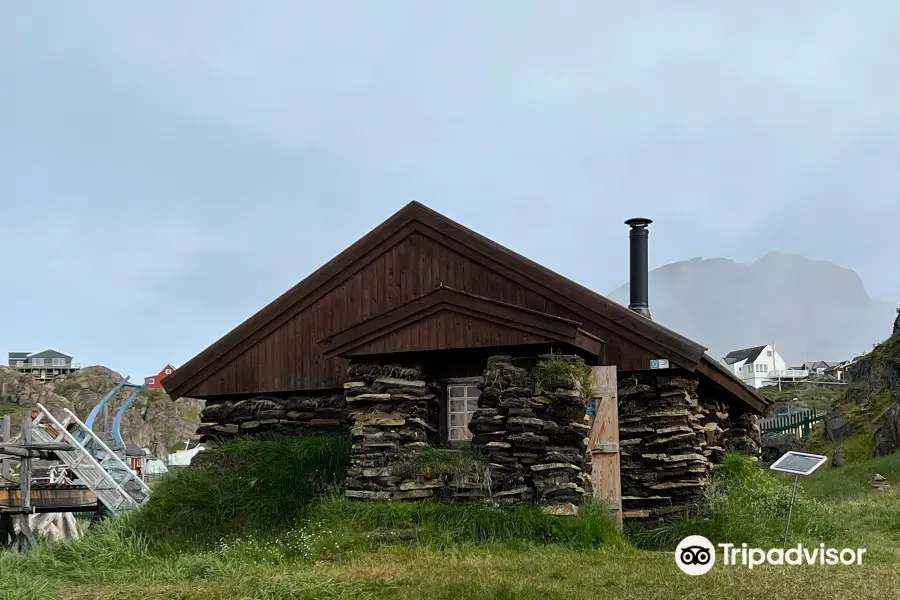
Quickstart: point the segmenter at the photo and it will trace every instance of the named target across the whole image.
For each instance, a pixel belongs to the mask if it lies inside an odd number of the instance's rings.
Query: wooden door
[[[595,402],[596,414],[591,425],[589,436],[588,451],[591,462],[591,474],[594,498],[608,506],[621,529],[622,523],[621,478],[619,447],[619,426],[617,400],[617,385],[616,366],[594,366],[591,373],[591,397]]]

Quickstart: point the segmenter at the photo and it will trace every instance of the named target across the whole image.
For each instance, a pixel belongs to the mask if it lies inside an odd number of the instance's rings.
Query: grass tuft
[[[589,395],[591,387],[591,367],[587,366],[580,359],[574,360],[566,355],[551,352],[550,354],[542,356],[532,371],[533,386],[537,390],[551,391],[560,382],[573,383],[586,399]]]
[[[315,499],[331,488],[342,484],[349,460],[350,441],[346,435],[334,434],[301,435],[235,440],[207,450],[199,456],[196,463],[161,480],[156,486],[149,502],[142,510],[129,516],[135,530],[153,539],[201,546],[215,543],[224,536],[279,531],[290,527],[303,516]]]
[[[490,464],[486,455],[473,446],[456,448],[438,448],[430,447],[412,455],[397,464],[394,468],[396,475],[421,481],[430,480],[442,480],[446,486],[455,487],[477,488],[490,492],[492,480]]]

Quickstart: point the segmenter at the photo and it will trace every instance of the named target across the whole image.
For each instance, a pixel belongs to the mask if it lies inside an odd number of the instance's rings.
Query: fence
[[[777,415],[767,418],[759,420],[760,433],[785,433],[794,435],[801,438],[809,438],[814,424],[825,420],[826,415],[817,413],[816,410],[807,409],[797,412]]]

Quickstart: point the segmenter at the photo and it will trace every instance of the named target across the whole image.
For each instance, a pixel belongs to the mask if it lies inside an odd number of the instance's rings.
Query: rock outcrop
[[[808,441],[789,433],[768,433],[761,436],[761,450],[760,463],[765,466],[770,465],[787,452],[792,451],[809,451],[809,446]]]
[[[885,414],[879,427],[875,433],[875,446],[876,456],[886,456],[900,450],[900,403],[894,403]]]
[[[18,423],[26,412],[40,404],[48,408],[55,417],[63,418],[65,414],[62,409],[74,410],[73,403],[67,398],[55,393],[51,387],[36,382],[31,378],[15,370],[4,366],[0,366],[0,404],[3,408],[2,414],[10,414],[14,423]]]
[[[65,417],[62,409],[68,408],[83,420],[104,395],[122,379],[121,375],[103,366],[91,366],[67,375],[61,376],[45,384],[34,382],[31,377],[0,365],[0,387],[5,382],[7,397],[1,401],[19,406],[21,410],[16,411],[16,419],[40,402],[59,418]],[[193,399],[182,399],[172,402],[162,390],[145,390],[123,416],[122,433],[126,441],[150,450],[154,456],[165,457],[170,450],[180,447],[193,435],[200,421],[199,417],[204,401]],[[108,417],[109,423],[129,394],[128,390],[121,390],[109,403]],[[101,418],[93,429],[103,431],[105,424]]]
[[[889,482],[885,477],[880,474],[876,474],[870,484],[871,488],[877,491],[890,492],[892,488]]]
[[[846,370],[848,384],[845,395],[836,402],[835,410],[829,414],[826,423],[826,433],[831,441],[839,441],[854,435],[874,435],[875,456],[883,456],[900,451],[900,334],[889,339],[875,347],[872,352],[858,358]]]

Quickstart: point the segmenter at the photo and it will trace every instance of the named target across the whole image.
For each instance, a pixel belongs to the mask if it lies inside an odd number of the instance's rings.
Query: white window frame
[[[151,377],[147,379],[146,384],[151,385],[155,383],[155,378],[153,377]]]
[[[166,369],[165,370],[165,374],[168,375],[172,373],[172,370],[168,368]]]
[[[46,360],[42,357],[36,357],[31,359],[31,364],[34,366],[40,367],[44,366],[44,360]]]
[[[53,359],[52,357],[52,366],[57,367],[65,366],[65,358],[58,357],[54,357]]]
[[[446,400],[447,435],[449,443],[457,443],[470,442],[473,436],[468,427],[471,417],[477,409],[480,391],[476,382],[468,383],[449,383],[446,387]],[[462,390],[462,395],[458,395],[458,390]]]

